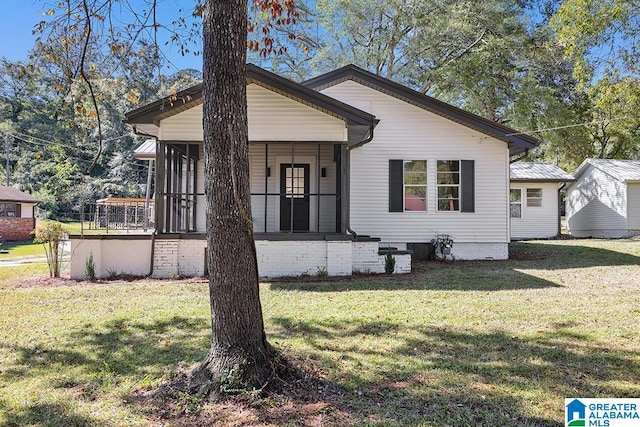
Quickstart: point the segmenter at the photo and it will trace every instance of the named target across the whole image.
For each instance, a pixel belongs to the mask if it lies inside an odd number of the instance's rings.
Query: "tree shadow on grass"
[[[351,389],[341,402],[343,410],[369,419],[392,424],[432,423],[436,425],[490,425],[549,426],[561,424],[565,397],[594,396],[636,397],[640,390],[640,353],[621,349],[609,348],[589,341],[589,337],[562,325],[533,337],[520,338],[501,331],[478,333],[444,328],[412,327],[387,321],[348,321],[342,320],[307,323],[284,317],[273,320],[279,327],[273,339],[301,339],[310,347],[307,356],[311,364],[319,364]],[[535,416],[537,404],[547,405],[537,412],[557,414],[547,418]],[[532,400],[537,396],[557,396],[551,403]],[[554,405],[556,409],[549,411],[548,404]],[[375,345],[387,342],[386,346]]]
[[[421,261],[412,263],[412,273],[400,275],[356,275],[345,278],[307,278],[303,280],[271,281],[271,289],[288,291],[331,292],[373,290],[387,291],[402,290],[425,290],[496,291],[563,287],[560,284],[527,274],[521,270],[557,270],[598,266],[640,266],[640,257],[634,255],[598,248],[576,245],[549,244],[548,242],[519,242],[512,245],[512,259],[500,261]]]
[[[203,333],[211,327],[199,318],[175,317],[170,319],[145,322],[124,318],[98,325],[86,324],[74,329],[50,346],[38,344],[24,346],[0,342],[0,346],[7,352],[7,360],[13,360],[0,372],[0,379],[7,382],[35,379],[48,381],[53,389],[48,391],[58,396],[72,396],[84,400],[95,400],[114,386],[128,378],[132,381],[141,381],[145,378],[158,379],[175,368],[181,362],[195,362],[203,358],[208,350],[210,335]],[[86,420],[69,412],[68,407],[39,403],[31,404],[27,402],[26,406],[7,409],[7,419],[12,421],[14,425],[21,425],[20,419],[48,425],[96,425],[93,420]]]
[[[604,266],[640,266],[640,256],[628,253],[597,247],[600,241],[604,246],[613,247],[629,244],[637,246],[638,242],[619,240],[599,241],[572,240],[568,241],[539,241],[513,242],[510,247],[510,257],[513,262],[524,262],[537,269],[562,269]]]
[[[271,289],[285,291],[330,292],[357,291],[437,290],[484,291],[496,291],[563,287],[556,283],[517,271],[514,267],[499,261],[486,261],[478,262],[464,261],[446,262],[432,261],[430,262],[414,262],[412,266],[412,273],[399,275],[357,275],[332,279],[296,281],[276,281],[270,282]]]
[[[30,346],[20,346],[9,343],[0,343],[0,345],[17,355],[17,361],[3,371],[3,376],[8,379],[40,376],[44,371],[59,370],[70,367],[82,367],[87,374],[146,375],[161,376],[165,369],[185,360],[191,360],[204,354],[208,348],[209,336],[199,337],[201,331],[211,327],[197,318],[174,317],[168,320],[159,320],[147,323],[128,319],[117,319],[101,325],[86,324],[72,331],[54,346],[48,347],[37,344]]]
[[[6,420],[2,425],[8,427],[20,427],[28,425],[44,425],[52,427],[78,427],[91,426],[96,427],[105,426],[106,424],[91,418],[73,413],[70,409],[59,403],[36,403],[28,405],[17,411],[10,410],[4,402],[0,401],[0,411],[5,414]]]
[[[269,335],[272,341],[302,340],[309,350],[298,350],[292,355],[309,375],[301,384],[292,384],[292,390],[284,398],[268,397],[258,401],[242,400],[203,409],[203,415],[169,415],[167,421],[197,425],[220,425],[246,416],[246,425],[364,425],[413,425],[422,423],[431,425],[554,426],[560,423],[562,411],[564,397],[600,395],[631,398],[640,392],[640,353],[594,344],[571,323],[557,324],[533,337],[512,336],[502,331],[472,332],[463,329],[408,326],[400,322],[373,320],[333,320],[302,322],[289,317],[272,318],[276,330]],[[119,381],[127,377],[140,381],[147,375],[158,378],[182,361],[199,361],[208,350],[208,335],[200,332],[210,327],[200,319],[178,318],[147,323],[122,319],[98,326],[86,325],[71,332],[57,348],[4,346],[17,353],[17,361],[2,372],[3,379],[44,376],[47,369],[61,372],[60,379],[53,378],[54,386],[63,389],[83,389],[82,399],[100,399],[100,394],[109,390],[107,381]],[[100,425],[99,421],[76,414],[71,405],[37,402],[11,408],[0,400],[8,425],[40,424],[49,425]],[[129,409],[161,423],[163,406],[149,407],[127,395],[124,399],[133,401]],[[536,404],[549,405],[535,400],[540,395],[552,396],[554,410],[535,408]],[[70,380],[64,373],[66,368],[81,368],[81,374]]]

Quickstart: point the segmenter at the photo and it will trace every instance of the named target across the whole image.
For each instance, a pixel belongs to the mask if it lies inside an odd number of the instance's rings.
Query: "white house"
[[[566,208],[567,228],[572,235],[579,237],[617,238],[640,235],[640,161],[634,160],[586,159],[574,173],[576,181],[568,187]]]
[[[384,254],[387,247],[395,248],[396,272],[410,272],[410,254],[406,249],[416,244],[424,245],[440,234],[449,234],[454,241],[453,256],[460,259],[503,259],[508,257],[509,231],[509,158],[537,145],[535,139],[432,98],[351,65],[300,84],[248,64],[247,69],[247,88],[249,131],[249,153],[253,216],[260,276],[327,273],[333,275],[384,271]],[[155,234],[151,236],[128,236],[126,244],[137,256],[118,254],[122,243],[118,236],[73,236],[72,249],[78,261],[71,265],[71,277],[82,277],[85,257],[92,251],[98,276],[110,271],[167,277],[172,274],[193,275],[205,274],[205,216],[202,135],[202,88],[201,84],[128,113],[127,121],[137,133],[156,139]]]
[[[560,190],[564,188],[567,183],[575,181],[574,177],[553,163],[530,162],[515,162],[510,164],[510,202],[511,240],[538,239],[551,238],[557,236],[560,232]]]

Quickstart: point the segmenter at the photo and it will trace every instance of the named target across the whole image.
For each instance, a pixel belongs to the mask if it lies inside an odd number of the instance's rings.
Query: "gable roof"
[[[533,162],[515,162],[510,164],[510,181],[517,181],[540,182],[568,182],[575,181],[574,177],[553,163]]]
[[[640,160],[625,160],[603,159],[597,159],[589,158],[584,160],[582,164],[578,167],[574,173],[574,176],[579,177],[590,165],[600,170],[618,180],[623,182],[630,181],[640,181]]]
[[[379,121],[375,116],[302,85],[267,71],[253,64],[247,64],[247,85],[256,84],[320,111],[345,121],[349,129],[349,141],[355,143],[360,142],[368,136]],[[201,83],[177,93],[146,105],[125,114],[125,122],[132,125],[135,131],[155,137],[149,130],[153,126],[157,127],[161,120],[201,104],[203,87]]]
[[[511,155],[515,155],[538,145],[539,141],[535,138],[498,123],[461,109],[426,95],[390,80],[353,65],[348,65],[338,69],[303,82],[304,85],[319,91],[345,81],[351,80],[374,89],[441,116],[508,143]]]
[[[13,187],[7,186],[0,186],[0,201],[18,202],[31,203],[41,203],[41,200],[38,199],[27,193],[21,191]]]

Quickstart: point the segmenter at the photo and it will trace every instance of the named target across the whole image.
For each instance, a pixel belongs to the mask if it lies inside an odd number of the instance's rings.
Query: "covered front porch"
[[[249,143],[249,159],[252,214],[254,232],[259,235],[292,233],[345,234],[348,227],[348,150],[345,144],[333,142],[254,142]],[[204,169],[202,143],[181,143],[160,141],[157,146],[157,156],[155,204],[155,222],[158,234],[193,233],[205,233]]]

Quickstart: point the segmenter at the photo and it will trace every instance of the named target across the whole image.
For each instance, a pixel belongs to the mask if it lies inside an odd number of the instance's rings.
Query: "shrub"
[[[92,252],[90,252],[90,253],[86,260],[85,265],[85,276],[88,280],[93,281],[96,279],[95,266],[95,265]]]
[[[34,242],[43,244],[47,258],[47,262],[49,267],[50,277],[60,277],[60,267],[62,255],[62,251],[60,249],[60,243],[67,238],[68,232],[60,223],[51,221],[44,221],[37,226],[34,232],[35,236]]]
[[[394,273],[396,262],[395,258],[392,254],[392,253],[391,249],[388,249],[385,258],[385,273],[390,274]]]

